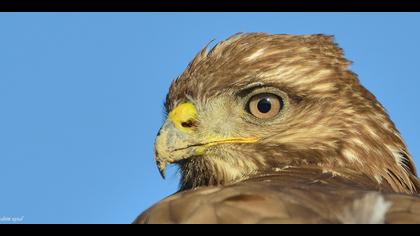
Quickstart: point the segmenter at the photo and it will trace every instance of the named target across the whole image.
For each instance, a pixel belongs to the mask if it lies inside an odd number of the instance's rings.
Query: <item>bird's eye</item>
[[[259,94],[255,95],[249,100],[248,107],[249,112],[254,116],[260,119],[269,119],[274,117],[280,112],[283,107],[283,103],[282,99],[278,96],[274,94],[268,93],[261,93],[263,94]]]

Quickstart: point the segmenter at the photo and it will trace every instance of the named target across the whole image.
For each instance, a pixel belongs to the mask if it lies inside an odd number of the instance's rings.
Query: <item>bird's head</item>
[[[252,34],[238,34],[218,44],[208,53],[207,47],[198,54],[183,73],[172,83],[165,105],[168,115],[157,137],[155,145],[155,156],[159,169],[163,175],[167,164],[177,163],[181,170],[181,189],[188,189],[200,186],[228,184],[258,175],[294,166],[317,166],[328,173],[344,168],[363,173],[379,184],[388,183],[396,192],[416,192],[418,187],[414,164],[400,135],[383,108],[373,95],[360,84],[357,76],[348,69],[350,62],[343,57],[342,51],[333,41],[332,37],[321,35],[272,35],[256,33]]]

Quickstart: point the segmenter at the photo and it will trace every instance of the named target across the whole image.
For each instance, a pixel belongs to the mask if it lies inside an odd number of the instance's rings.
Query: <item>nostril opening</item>
[[[185,128],[191,128],[196,127],[196,122],[193,120],[189,120],[185,122],[180,123],[182,124],[180,125]]]

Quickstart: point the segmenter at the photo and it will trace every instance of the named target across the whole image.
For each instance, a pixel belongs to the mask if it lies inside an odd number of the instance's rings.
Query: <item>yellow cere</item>
[[[182,123],[197,119],[197,111],[195,107],[192,103],[188,102],[187,103],[183,103],[179,105],[170,112],[168,117],[174,124],[176,128],[184,132],[189,133],[193,132],[192,128],[184,127],[183,128]]]

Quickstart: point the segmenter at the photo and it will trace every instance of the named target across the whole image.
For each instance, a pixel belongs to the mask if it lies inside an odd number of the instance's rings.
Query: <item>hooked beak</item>
[[[179,162],[183,160],[204,155],[209,147],[222,144],[253,143],[257,142],[258,138],[222,137],[213,136],[209,137],[203,137],[199,135],[198,129],[197,112],[194,105],[191,103],[183,103],[170,112],[167,119],[161,128],[155,142],[155,159],[157,166],[162,178],[165,178],[165,173],[166,165]]]

